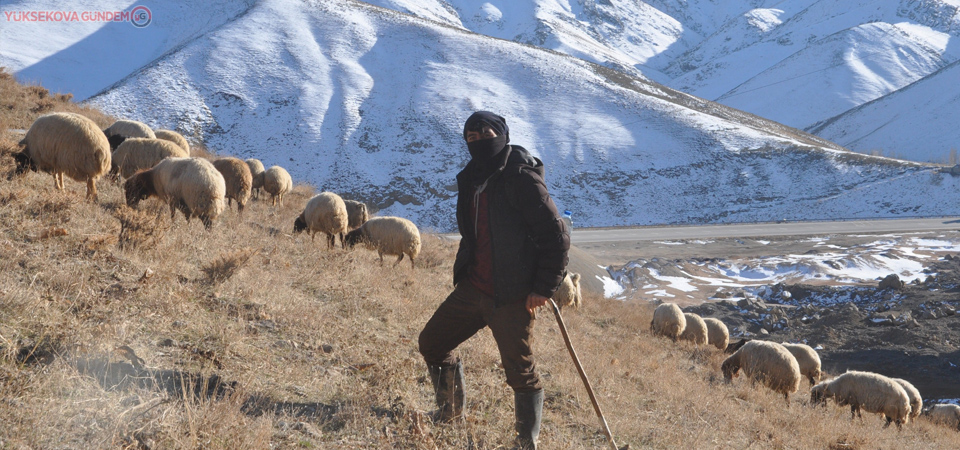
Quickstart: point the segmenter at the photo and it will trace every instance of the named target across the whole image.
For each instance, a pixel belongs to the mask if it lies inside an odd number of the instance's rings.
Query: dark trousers
[[[428,365],[455,365],[458,359],[452,354],[453,350],[484,327],[489,326],[499,350],[508,385],[516,391],[533,391],[541,389],[532,352],[532,333],[535,320],[530,315],[523,302],[496,308],[494,299],[482,293],[467,281],[462,281],[438,308],[419,335],[419,350]]]

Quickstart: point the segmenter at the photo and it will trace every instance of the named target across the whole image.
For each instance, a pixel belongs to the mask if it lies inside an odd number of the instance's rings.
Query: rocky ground
[[[738,287],[720,286],[698,296],[688,295],[652,297],[649,292],[664,293],[649,277],[637,283],[627,300],[670,301],[680,304],[685,311],[722,319],[731,330],[732,340],[742,337],[777,341],[804,342],[818,349],[826,372],[836,374],[849,370],[866,370],[906,379],[914,383],[926,399],[960,399],[960,300],[960,254],[930,252],[920,256],[907,250],[908,254],[923,263],[923,275],[905,283],[895,274],[886,278],[855,283],[807,277],[799,282],[788,281],[766,285],[754,283]],[[738,261],[775,254],[798,254],[815,252],[816,238],[728,239],[708,242],[660,243],[635,243],[617,248],[585,245],[580,246],[599,258],[629,260],[628,254],[644,258],[642,266],[669,273],[675,286],[679,277],[691,277],[690,267],[702,266],[705,259],[722,263],[728,258]],[[848,249],[851,255],[859,252],[858,247],[877,240],[877,236],[830,236],[831,247]],[[933,238],[951,240],[960,238],[956,233],[941,233]],[[930,234],[920,234],[926,240]]]

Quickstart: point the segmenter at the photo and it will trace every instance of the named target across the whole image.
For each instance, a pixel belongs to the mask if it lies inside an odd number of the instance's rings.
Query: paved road
[[[960,217],[941,218],[869,220],[816,222],[763,223],[718,225],[653,227],[611,228],[575,228],[572,237],[573,244],[683,239],[810,235],[849,234],[866,234],[950,230],[960,230]]]

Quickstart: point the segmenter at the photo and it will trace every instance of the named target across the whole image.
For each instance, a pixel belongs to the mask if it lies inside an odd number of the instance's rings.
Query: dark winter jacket
[[[475,204],[474,197],[480,188],[486,195],[488,227],[491,237],[494,288],[497,306],[524,301],[529,293],[534,292],[550,298],[559,286],[568,261],[569,235],[546,188],[543,163],[520,146],[507,146],[497,157],[500,162],[496,171],[487,179],[485,185],[476,186],[476,167],[472,160],[457,176],[458,186],[457,219],[461,240],[454,266],[454,286],[466,278],[475,255],[476,237],[473,208]]]

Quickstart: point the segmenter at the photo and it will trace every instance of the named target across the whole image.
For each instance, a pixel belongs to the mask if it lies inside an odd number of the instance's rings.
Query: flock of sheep
[[[893,421],[900,427],[921,414],[922,399],[918,390],[908,381],[871,372],[849,371],[829,380],[817,383],[822,377],[820,356],[809,345],[743,339],[730,345],[728,328],[719,320],[713,318],[703,319],[694,313],[684,313],[675,303],[662,303],[655,309],[650,326],[653,335],[669,337],[674,340],[688,340],[698,345],[712,345],[731,355],[722,362],[721,370],[726,380],[732,380],[741,371],[754,383],[758,382],[778,393],[782,393],[789,406],[789,395],[798,391],[803,376],[811,383],[810,404],[821,405],[832,399],[840,406],[850,406],[852,417],[861,417],[861,410],[882,415],[886,420],[885,428]],[[960,429],[960,406],[952,404],[936,404],[924,412],[931,420]]]
[[[283,205],[283,196],[293,189],[292,177],[280,165],[265,169],[260,160],[224,157],[213,160],[191,156],[188,142],[181,134],[168,130],[154,130],[139,121],[119,120],[103,131],[90,119],[75,113],[52,113],[37,118],[19,144],[24,149],[13,155],[16,166],[14,176],[31,170],[54,174],[56,189],[63,190],[63,175],[87,184],[87,198],[95,201],[97,197],[96,182],[106,176],[124,180],[123,187],[127,206],[134,207],[147,198],[156,197],[169,206],[172,220],[180,210],[188,221],[196,216],[208,229],[234,200],[240,216],[252,194],[259,199],[261,189],[270,194],[272,206]],[[422,246],[418,229],[410,220],[398,217],[369,217],[366,205],[329,192],[323,192],[310,199],[301,215],[294,222],[294,232],[308,231],[313,235],[318,232],[326,234],[331,248],[338,236],[343,247],[352,247],[360,242],[377,251],[382,262],[384,254],[399,256],[397,264],[407,255],[413,266]]]

